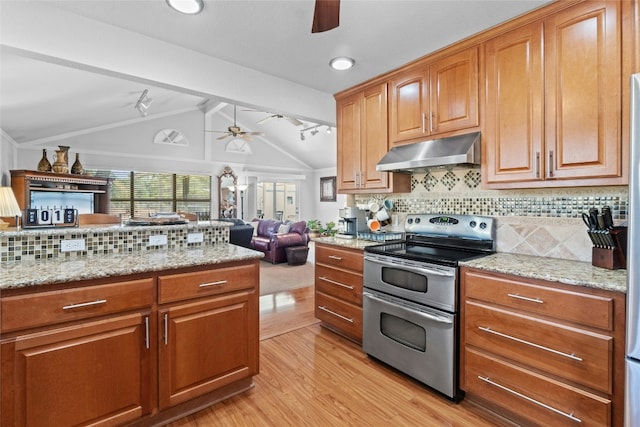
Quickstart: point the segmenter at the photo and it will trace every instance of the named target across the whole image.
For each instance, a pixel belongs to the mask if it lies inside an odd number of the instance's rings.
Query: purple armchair
[[[250,247],[255,250],[263,252],[265,255],[264,259],[274,264],[282,263],[287,261],[285,248],[293,246],[308,246],[309,238],[309,230],[306,225],[306,221],[302,221],[291,223],[284,223],[280,221],[271,219],[260,219],[256,228],[257,232],[252,238]]]

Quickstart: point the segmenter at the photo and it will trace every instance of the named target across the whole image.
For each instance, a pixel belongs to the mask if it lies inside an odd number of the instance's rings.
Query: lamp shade
[[[11,187],[0,187],[0,217],[10,217],[21,216],[21,211],[15,196]]]
[[[236,186],[237,190],[241,191],[241,192],[245,191],[248,187],[248,185],[246,184],[240,184]]]

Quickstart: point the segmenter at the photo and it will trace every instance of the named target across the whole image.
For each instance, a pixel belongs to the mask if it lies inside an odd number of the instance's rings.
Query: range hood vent
[[[376,167],[376,171],[401,172],[408,172],[419,171],[435,167],[455,165],[480,165],[480,132],[468,134],[445,138],[431,140],[394,147],[379,161]]]

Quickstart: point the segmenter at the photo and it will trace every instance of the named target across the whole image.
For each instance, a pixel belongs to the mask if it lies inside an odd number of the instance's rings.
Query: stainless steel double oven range
[[[409,214],[405,221],[405,241],[365,247],[364,260],[363,323],[363,350],[371,356],[399,370],[438,391],[456,402],[461,398],[458,379],[459,337],[459,262],[483,256],[495,252],[495,223],[492,217],[461,215]]]

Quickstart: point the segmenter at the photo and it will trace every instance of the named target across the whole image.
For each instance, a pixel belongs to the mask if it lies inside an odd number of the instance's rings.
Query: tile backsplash
[[[392,199],[394,203],[393,213],[398,215],[401,223],[407,213],[473,214],[496,217],[498,226],[497,235],[498,251],[542,256],[591,262],[591,245],[580,215],[592,207],[600,208],[610,205],[615,225],[626,225],[628,206],[628,186],[493,190],[481,189],[480,168],[462,168],[437,169],[424,173],[413,173],[411,181],[411,193],[385,195],[379,194],[355,195],[355,203],[361,205],[368,204],[371,200]]]
[[[107,227],[91,226],[75,228],[43,229],[36,229],[7,232],[0,232],[0,262],[11,261],[33,260],[53,258],[70,258],[98,256],[102,254],[121,253],[187,248],[229,242],[229,227],[213,222],[185,226],[115,227]],[[79,251],[61,252],[61,242],[68,239],[84,239],[86,249]],[[168,243],[161,245],[150,244],[149,237],[155,235],[165,235]],[[194,233],[202,233],[202,242],[194,243],[187,242],[187,234]]]

